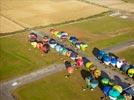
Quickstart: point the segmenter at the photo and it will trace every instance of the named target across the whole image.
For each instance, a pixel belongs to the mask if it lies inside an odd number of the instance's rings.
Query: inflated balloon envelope
[[[98,80],[94,79],[93,78],[90,82],[90,84],[93,89],[97,87],[99,83]]]
[[[101,79],[101,83],[103,86],[108,85],[110,80],[108,80],[110,79],[105,77]]]
[[[112,88],[109,92],[109,96],[117,98],[120,94],[120,92]]]
[[[106,96],[109,96],[109,91],[113,88],[110,86],[104,86],[102,89],[102,90]]]
[[[117,90],[118,92],[122,93],[123,90],[121,86],[120,85],[116,85],[112,87],[114,88],[113,89]]]
[[[49,42],[49,44],[51,48],[56,48],[54,47],[58,44],[57,43],[54,39],[50,39]]]

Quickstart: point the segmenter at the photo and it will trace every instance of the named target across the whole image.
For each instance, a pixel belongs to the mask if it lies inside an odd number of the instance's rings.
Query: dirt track
[[[41,69],[39,70],[28,74],[8,81],[0,84],[1,88],[0,86],[0,96],[1,100],[13,100],[16,98],[13,98],[11,94],[13,90],[17,89],[16,88],[25,84],[27,84],[33,81],[38,80],[42,78],[57,72],[64,70],[65,68],[63,64],[58,65],[54,64],[53,65],[46,67],[48,68]],[[95,57],[87,57],[92,61],[93,61],[96,66],[103,71],[108,74],[109,74],[110,78],[112,78],[112,79],[118,76],[120,79],[121,80],[116,80],[115,82],[123,86],[123,88],[127,87],[128,85],[129,84],[125,84],[129,82],[129,83],[134,84],[134,81],[132,79],[128,80],[125,80],[125,78],[128,77],[116,71],[112,70],[108,67],[109,68],[105,68],[104,65],[100,64],[99,61],[97,61]],[[105,49],[106,50],[112,52],[118,52],[122,50],[127,49],[129,47],[133,47],[134,45],[134,41],[130,41],[117,45],[116,46]],[[14,86],[12,86],[13,82],[18,82],[18,85]],[[85,54],[81,53],[82,56],[86,56]],[[109,73],[113,73],[111,74]]]

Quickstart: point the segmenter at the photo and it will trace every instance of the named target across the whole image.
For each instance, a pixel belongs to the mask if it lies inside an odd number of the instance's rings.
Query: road
[[[52,74],[56,73],[60,71],[65,70],[64,64],[53,64],[47,67],[48,68],[41,69],[36,71],[20,77],[13,79],[3,83],[0,83],[0,96],[1,100],[15,100],[15,98],[11,95],[12,91],[16,89],[16,88],[29,83],[33,81],[35,81],[45,77]],[[117,84],[121,84],[124,88],[129,85],[125,83],[129,83],[128,82],[131,84],[134,84],[134,81],[133,80],[129,78],[129,80],[126,80],[127,76],[124,75],[118,72],[113,70],[110,68],[109,67],[105,68],[103,64],[99,63],[99,61],[94,57],[88,57],[99,69],[108,74],[109,74],[110,78],[112,78]],[[127,47],[131,47],[133,46],[134,48],[134,40],[132,41],[128,41],[118,45],[111,47],[110,47],[104,50],[106,50],[112,52],[118,52],[122,50],[129,48]],[[86,57],[86,56],[83,52],[79,52],[79,54]],[[14,82],[17,82],[18,84],[14,86],[13,85]]]

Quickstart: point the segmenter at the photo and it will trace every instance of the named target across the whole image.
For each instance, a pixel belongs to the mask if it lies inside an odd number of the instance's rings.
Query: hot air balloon
[[[37,42],[31,42],[31,44],[33,47],[34,48],[38,47],[37,46]]]
[[[102,50],[100,50],[97,55],[99,60],[101,60],[104,54],[106,54],[106,52]]]
[[[56,48],[54,47],[58,44],[57,43],[54,39],[50,39],[49,42],[49,44],[51,48]]]
[[[112,55],[110,64],[115,67],[117,64],[117,59],[113,56]]]
[[[43,44],[43,47],[41,49],[42,52],[47,53],[49,53],[47,52],[51,49],[50,48],[49,44]]]
[[[85,51],[85,49],[89,46],[85,43],[81,43],[80,45],[80,49],[83,51]]]
[[[119,93],[122,93],[123,90],[121,86],[120,85],[116,85],[112,87],[114,88],[113,89],[117,90]]]
[[[61,35],[61,37],[59,38],[63,39],[67,39],[68,37],[68,33],[64,32],[62,32]]]
[[[83,65],[83,61],[82,57],[80,57],[76,59],[77,67],[82,67]]]
[[[68,67],[67,70],[68,73],[71,74],[74,72],[74,68],[72,67]]]
[[[68,50],[64,47],[62,51],[61,50],[62,55],[67,55]]]
[[[104,86],[102,89],[102,90],[106,97],[107,96],[109,95],[109,91],[113,88],[110,86]]]
[[[101,84],[104,86],[108,85],[110,80],[108,80],[110,79],[105,77],[101,79]]]
[[[91,88],[91,86],[90,82],[93,78],[93,76],[91,74],[85,78],[86,83],[88,88]]]
[[[75,45],[77,43],[78,39],[76,37],[72,36],[69,38],[69,40],[70,42]]]
[[[43,43],[39,42],[38,42],[36,46],[37,46],[38,49],[41,49],[43,47]]]
[[[57,44],[55,47],[56,51],[59,52],[60,50],[60,48],[62,48],[60,44]]]
[[[102,61],[107,65],[109,65],[111,60],[109,55],[108,54],[104,54],[102,58]]]
[[[56,36],[57,38],[57,35],[59,32],[60,31],[55,30],[52,34]]]
[[[101,71],[99,69],[95,69],[93,73],[96,79],[97,78],[101,76]]]
[[[120,94],[121,93],[116,90],[112,88],[109,92],[109,97],[111,98],[117,98]],[[115,100],[116,100],[117,99],[115,99]]]
[[[133,76],[134,78],[134,68],[132,68],[128,69],[128,73],[127,71],[128,76],[132,78]]]
[[[126,100],[125,96],[121,95],[119,96],[118,96],[116,100]]]
[[[71,59],[74,60],[75,60],[78,54],[74,52],[72,52],[70,56]]]
[[[62,32],[58,32],[56,35],[56,37],[61,38],[62,34]]]
[[[117,59],[117,65],[116,63],[117,68],[119,68],[120,69],[123,64],[123,61],[119,59]]]
[[[127,72],[130,67],[129,65],[125,64],[124,63],[121,67],[121,71],[123,71],[124,73],[128,73]]]
[[[66,54],[68,58],[69,57],[70,57],[72,52],[73,51],[68,50]]]
[[[48,43],[49,39],[48,36],[44,36],[42,42],[44,43]]]
[[[89,71],[92,66],[93,68],[93,63],[89,61],[89,63],[88,61],[85,66]]]
[[[76,42],[75,46],[79,49],[82,48],[80,47],[81,43],[81,42]]]
[[[29,41],[32,42],[37,42],[37,34],[33,33],[30,33],[29,37]]]
[[[94,79],[93,78],[90,82],[91,88],[94,89],[97,87],[99,83],[98,80]]]

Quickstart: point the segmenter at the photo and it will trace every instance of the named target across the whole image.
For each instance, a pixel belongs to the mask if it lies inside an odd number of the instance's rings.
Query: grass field
[[[84,41],[89,44],[89,47],[87,51],[85,51],[89,54],[91,54],[91,52],[94,47],[103,48],[108,47],[113,45],[118,44],[127,40],[131,40],[134,39],[134,21],[132,20],[124,20],[117,17],[111,17],[106,16],[96,19],[91,19],[83,21],[80,22],[67,25],[63,25],[63,26],[56,27],[56,29],[67,32],[71,35],[77,36],[81,41]]]
[[[19,33],[21,34],[16,34],[16,35],[4,38],[0,38],[1,47],[0,52],[1,55],[0,60],[0,80],[7,79],[21,75],[25,73],[27,73],[37,69],[47,67],[45,66],[52,64],[61,62],[60,61],[60,56],[54,51],[49,52],[51,53],[45,54],[43,55],[45,56],[41,56],[41,54],[39,50],[37,49],[32,48],[32,47],[28,41],[27,35],[29,34],[23,33]],[[56,60],[54,57],[55,55],[57,58]],[[45,59],[48,58],[50,59]]]
[[[1,14],[2,14],[22,25],[26,27],[43,26],[56,23],[64,22],[69,20],[73,20],[81,18],[85,18],[86,17],[95,15],[103,12],[108,11],[108,9],[101,7],[95,5],[89,4],[75,0],[66,0],[68,1],[62,0],[26,0],[20,0],[22,1],[14,0],[1,0]]]
[[[66,72],[64,71],[47,77],[43,79],[32,83],[24,86],[20,88],[18,88],[13,94],[18,98],[16,99],[23,100],[55,100],[87,100],[85,99],[92,100],[100,100],[100,97],[103,96],[103,95],[100,89],[98,88],[93,91],[88,90],[86,91],[82,91],[82,87],[85,87],[85,82],[81,76],[80,72],[77,70],[78,71],[74,73],[70,79],[65,79],[65,77],[64,76]]]
[[[117,53],[117,54],[120,58],[124,59],[130,63],[130,64],[134,64],[134,55],[133,50],[134,52],[134,47],[130,48],[121,52]]]
[[[51,52],[46,55],[45,54],[42,58],[40,51],[32,48],[27,39],[27,33],[20,33],[9,37],[6,37],[0,38],[1,47],[0,51],[1,55],[0,60],[0,80],[10,79],[11,78],[16,77],[29,72],[42,68],[47,65],[52,64],[56,62],[61,62],[60,58],[62,57],[55,52]],[[128,32],[123,31],[125,32],[113,33],[117,30],[129,28],[133,29],[133,21],[129,20],[124,20],[116,18],[105,17],[103,18],[99,18],[95,20],[82,21],[82,22],[58,27],[58,29],[66,31],[78,37],[83,41],[86,41],[89,45],[89,47],[86,52],[89,55],[91,55],[91,52],[94,47],[103,48],[108,47],[113,45],[118,44],[125,41],[134,39],[134,32],[129,30],[126,31]],[[104,23],[108,24],[105,26],[101,26],[101,24],[105,24]],[[97,28],[92,28],[92,24]],[[54,57],[52,56],[55,56],[58,60],[56,61]],[[120,26],[121,27],[116,26],[116,24]],[[103,29],[102,31],[100,30]],[[50,59],[45,59],[48,58]],[[113,35],[114,33],[114,37]]]

